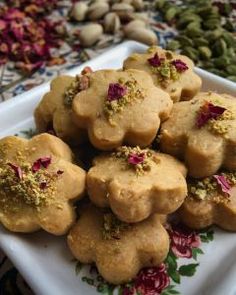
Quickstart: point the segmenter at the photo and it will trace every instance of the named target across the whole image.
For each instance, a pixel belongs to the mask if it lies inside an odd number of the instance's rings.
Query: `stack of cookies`
[[[50,91],[42,99],[35,111],[35,121],[39,134],[30,140],[12,136],[0,140],[0,221],[8,229],[15,232],[32,232],[42,229],[55,235],[67,234],[68,245],[74,257],[83,263],[95,263],[101,275],[110,283],[119,284],[132,280],[142,267],[157,266],[165,260],[169,250],[169,237],[165,227],[168,215],[175,213],[189,228],[200,229],[215,223],[226,230],[236,230],[236,170],[236,137],[234,131],[236,124],[236,101],[228,95],[210,92],[201,94],[201,80],[193,71],[194,64],[188,58],[153,46],[144,54],[134,54],[126,59],[122,70],[105,70],[93,71],[87,66],[77,77],[61,76],[52,81]],[[79,155],[81,166],[75,159],[75,154]],[[87,202],[78,202],[83,196]]]

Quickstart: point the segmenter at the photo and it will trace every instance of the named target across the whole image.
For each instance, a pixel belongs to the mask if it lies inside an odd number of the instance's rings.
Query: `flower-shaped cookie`
[[[57,235],[65,234],[71,226],[75,220],[76,216],[73,206],[73,202],[81,198],[85,190],[85,182],[86,174],[84,170],[72,163],[72,154],[70,148],[57,137],[47,134],[41,134],[29,140],[12,136],[7,137],[0,140],[0,221],[8,230],[16,232],[34,232],[41,228],[50,233]]]
[[[189,180],[188,185],[188,196],[179,210],[179,214],[182,221],[188,226],[195,229],[201,229],[209,226],[215,224],[226,230],[236,231],[236,172],[222,172],[218,174],[199,180]]]
[[[235,131],[236,125],[236,100],[228,95],[220,95],[216,93],[208,92],[210,93],[200,93],[191,101],[175,103],[170,118],[162,124],[161,133],[161,149],[162,151],[184,160],[187,166],[189,175],[193,177],[200,178],[210,176],[218,171],[221,166],[230,170],[236,170],[236,155],[235,151],[236,145],[236,135]]]
[[[60,76],[52,80],[50,87],[52,89],[47,93],[45,94],[39,104],[36,108],[34,114],[37,130],[40,132],[44,132],[54,130],[57,136],[70,143],[79,144],[85,141],[87,137],[85,131],[78,128],[74,123],[72,119],[72,114],[71,106],[74,96],[79,92],[89,87],[89,76],[91,69],[86,67],[82,72],[82,74],[75,77],[67,76]]]
[[[73,118],[78,127],[87,129],[90,141],[96,148],[104,150],[109,150],[118,147],[124,143],[131,145],[139,145],[144,147],[150,144],[155,137],[160,125],[160,122],[167,119],[170,113],[172,106],[172,102],[168,94],[154,86],[151,78],[147,73],[135,70],[120,71],[110,70],[102,70],[90,74],[90,88],[80,93],[73,99]]]
[[[168,92],[172,100],[175,102],[182,100],[188,100],[192,98],[200,89],[202,83],[200,77],[193,72],[194,63],[187,57],[182,55],[178,55],[169,51],[164,50],[159,47],[150,47],[146,53],[140,54],[135,53],[133,54],[125,60],[123,65],[124,69],[135,69],[142,70],[150,74],[156,86],[161,88],[167,92]]]
[[[115,284],[119,284],[127,282],[133,279],[137,274],[141,268],[149,266],[157,266],[161,264],[168,254],[169,246],[169,238],[167,232],[161,224],[158,215],[154,214],[142,222],[131,225],[120,221],[110,212],[103,212],[93,206],[88,206],[82,213],[77,223],[72,228],[68,236],[68,244],[71,251],[76,258],[83,263],[91,263],[95,262],[99,272],[108,282]]]
[[[187,194],[187,185],[185,180],[186,170],[183,164],[168,155],[159,153],[149,150],[141,150],[139,147],[131,148],[123,146],[114,153],[100,156],[94,159],[94,166],[89,171],[87,175],[87,187],[89,196],[92,202],[101,207],[111,207],[112,211],[122,220],[126,222],[139,222],[151,215],[152,213],[167,214],[171,213],[177,209],[183,202]]]

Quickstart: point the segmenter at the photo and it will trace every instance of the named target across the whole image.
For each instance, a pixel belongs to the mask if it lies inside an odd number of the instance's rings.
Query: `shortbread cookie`
[[[236,135],[235,131],[236,125],[236,99],[227,95],[221,95],[211,92],[207,93],[200,93],[191,101],[175,103],[170,118],[162,125],[161,132],[161,149],[162,151],[184,160],[187,166],[189,174],[193,177],[200,178],[210,176],[218,171],[222,167],[232,170],[236,170],[236,155],[235,151],[236,145]]]
[[[76,126],[72,120],[72,114],[71,106],[74,96],[79,92],[89,87],[89,75],[92,69],[88,68],[85,68],[81,75],[75,77],[67,76],[60,76],[51,81],[50,89],[51,88],[50,92],[46,93],[35,110],[34,115],[37,129],[39,132],[43,132],[50,131],[51,129],[55,131],[56,135],[65,141],[70,143],[79,144],[85,141],[87,137],[85,131],[80,129]]]
[[[186,170],[183,164],[168,155],[159,153],[149,150],[141,150],[139,147],[133,148],[122,146],[115,153],[102,155],[94,159],[94,166],[89,171],[87,175],[87,188],[89,196],[92,202],[100,207],[111,207],[112,211],[122,220],[126,222],[139,222],[151,215],[152,213],[167,214],[171,213],[177,209],[183,202],[187,194],[187,187],[185,179]]]
[[[215,224],[226,230],[236,231],[236,173],[228,172],[223,172],[200,180],[189,180],[188,187],[188,196],[185,200],[179,211],[179,214],[182,221],[188,226],[195,229],[201,229],[209,226]]]
[[[85,182],[86,174],[84,170],[72,163],[72,154],[70,148],[57,137],[47,134],[41,134],[29,140],[13,136],[6,137],[0,140],[0,221],[5,227],[11,231],[24,233],[37,231],[41,228],[50,233],[57,235],[65,234],[74,222],[76,218],[73,202],[81,198],[85,190]]]
[[[139,145],[144,147],[150,144],[155,137],[160,125],[160,122],[167,119],[172,107],[172,102],[168,94],[154,86],[151,77],[144,72],[133,70],[122,71],[108,70],[102,70],[90,74],[90,88],[80,93],[73,99],[73,108],[74,122],[81,128],[85,128],[88,132],[89,138],[91,142],[96,148],[104,150],[110,150],[120,146],[123,142],[131,145]]]
[[[169,51],[164,50],[159,47],[152,47],[147,50],[147,52],[142,54],[135,53],[133,54],[125,60],[123,65],[124,69],[135,69],[142,70],[150,74],[153,80],[154,84],[169,93],[171,99],[175,102],[182,100],[188,100],[192,98],[200,89],[202,84],[201,79],[198,75],[193,72],[194,64],[188,57],[181,55],[176,54]]]
[[[162,263],[168,254],[169,246],[169,238],[167,232],[161,224],[158,215],[154,214],[144,221],[132,225],[120,221],[110,212],[103,212],[93,206],[91,206],[82,212],[78,221],[71,230],[68,236],[68,245],[75,258],[84,263],[96,263],[99,273],[109,282],[115,284],[125,283],[131,281],[137,274],[141,268],[151,266],[157,266]]]

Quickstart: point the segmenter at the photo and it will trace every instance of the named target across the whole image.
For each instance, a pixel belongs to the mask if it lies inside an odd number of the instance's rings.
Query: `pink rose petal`
[[[33,163],[32,168],[32,170],[34,173],[38,171],[40,169],[42,168],[40,167],[48,168],[48,167],[51,163],[51,157],[42,157],[38,159]]]
[[[220,106],[216,106],[211,103],[207,102],[200,108],[198,115],[197,114],[196,125],[199,129],[200,128],[206,124],[210,119],[216,119],[221,115],[223,114],[226,109],[226,108]]]
[[[138,164],[143,163],[143,162],[145,158],[145,153],[143,153],[137,154],[133,153],[129,155],[128,159],[128,163],[133,165],[137,165]]]
[[[159,67],[161,64],[165,59],[163,58],[159,58],[158,54],[156,52],[155,55],[151,58],[148,59],[149,64],[154,67]]]
[[[188,67],[186,63],[185,63],[181,60],[179,59],[175,59],[177,60],[174,60],[170,63],[175,66],[176,70],[179,72],[183,72],[189,69],[188,68]]]
[[[14,164],[10,163],[7,164],[12,168],[15,173],[16,177],[20,178],[18,179],[23,179],[23,172],[21,168],[21,167],[18,166]]]
[[[127,92],[127,88],[124,86],[118,83],[110,83],[109,86],[108,91],[108,95],[107,97],[108,101],[118,100],[119,99],[124,96]]]
[[[221,191],[229,195],[231,194],[231,186],[229,182],[228,181],[225,176],[221,175],[213,175],[213,176],[216,180],[221,189]]]

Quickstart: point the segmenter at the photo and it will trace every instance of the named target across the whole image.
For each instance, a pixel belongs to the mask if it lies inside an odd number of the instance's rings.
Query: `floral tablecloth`
[[[8,14],[7,21],[7,26],[13,26],[16,11],[8,8],[14,4],[21,7],[21,4],[36,3],[36,7],[31,5],[30,12],[33,18],[33,13],[38,13],[42,18],[46,18],[52,23],[49,25],[58,25],[59,32],[56,37],[57,46],[50,48],[50,54],[47,52],[49,59],[41,61],[45,52],[38,51],[33,58],[32,63],[28,63],[32,68],[30,70],[24,64],[14,61],[5,63],[1,55],[1,51],[8,50],[0,46],[0,102],[5,101],[34,87],[41,84],[66,71],[81,64],[83,62],[90,59],[111,47],[123,41],[123,36],[119,34],[113,35],[104,35],[91,49],[83,49],[78,42],[76,37],[80,29],[80,25],[76,23],[67,22],[67,16],[73,1],[65,0],[53,0],[49,1],[52,6],[50,11],[48,11],[46,16],[44,15],[45,11],[40,11],[40,1],[45,3],[48,1],[42,0],[9,0],[4,2],[0,0],[0,9],[7,9]],[[0,250],[0,295],[13,294],[32,294],[32,292],[21,276],[11,263]],[[158,14],[152,11],[148,11],[151,27],[155,31],[159,38],[160,45],[165,45],[166,41],[172,38],[176,35],[176,31],[163,22]],[[5,24],[0,17],[0,30],[4,29]],[[13,27],[13,32],[17,34],[21,34],[20,29]],[[66,32],[62,30],[66,27]],[[63,24],[63,28],[59,25]]]

